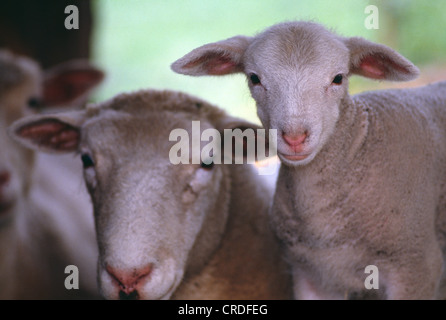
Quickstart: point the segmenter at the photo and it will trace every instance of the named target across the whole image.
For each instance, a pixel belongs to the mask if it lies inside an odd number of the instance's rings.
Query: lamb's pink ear
[[[355,74],[374,79],[390,80],[395,81],[407,81],[416,78],[419,74],[419,69],[407,59],[392,49],[384,45],[374,43],[365,39],[357,37],[343,39],[350,52],[350,73]]]
[[[102,71],[92,66],[87,62],[83,60],[74,60],[56,66],[45,72],[43,102],[45,107],[58,106],[64,106],[78,104],[82,104],[91,90],[102,82],[104,75]]]
[[[53,153],[58,153],[73,152],[77,150],[80,142],[80,128],[79,123],[82,122],[84,112],[79,112],[63,113],[56,115],[39,115],[22,118],[11,125],[8,129],[9,135],[15,140],[24,146],[37,151],[41,151]]]
[[[207,75],[224,75],[243,71],[243,57],[246,50],[249,45],[251,38],[243,36],[237,36],[225,40],[213,43],[207,44],[195,49],[178,60],[171,65],[172,70],[181,74],[196,76]]]

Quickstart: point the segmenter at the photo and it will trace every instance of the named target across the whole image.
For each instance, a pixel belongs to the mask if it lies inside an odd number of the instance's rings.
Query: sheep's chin
[[[150,300],[168,300],[173,294],[177,288],[181,279],[181,278],[179,279],[175,279],[172,283],[172,284],[166,292],[165,294],[157,296],[158,297],[151,297]],[[145,294],[143,291],[142,296],[144,300],[144,298]]]

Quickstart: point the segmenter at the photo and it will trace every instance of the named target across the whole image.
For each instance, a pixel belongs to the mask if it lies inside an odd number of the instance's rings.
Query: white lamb
[[[329,31],[319,24],[308,22],[287,22],[273,26],[253,37],[239,36],[197,48],[171,65],[174,71],[190,75],[222,75],[239,72],[246,74],[252,95],[256,101],[258,115],[264,127],[278,129],[278,154],[282,162],[271,217],[273,228],[286,247],[288,258],[292,266],[295,298],[356,298],[427,299],[445,297],[441,282],[445,275],[446,231],[446,81],[414,89],[390,90],[365,93],[351,97],[348,93],[348,76],[358,74],[372,79],[402,81],[414,79],[420,73],[412,63],[390,48],[359,38],[344,38]],[[379,271],[379,289],[365,289],[365,267],[374,264]]]
[[[36,116],[18,121],[10,129],[11,134],[25,145],[42,151],[80,152],[84,167],[84,176],[93,201],[100,255],[98,269],[100,289],[106,299],[288,299],[292,297],[290,275],[279,253],[278,243],[268,225],[267,212],[273,193],[255,173],[252,165],[208,164],[172,164],[169,155],[175,142],[169,141],[171,130],[182,128],[191,134],[192,120],[200,121],[201,131],[214,127],[220,131],[237,127],[250,128],[252,124],[231,117],[221,110],[193,97],[178,92],[146,90],[118,96],[101,104],[88,106],[86,110],[57,115]]]
[[[54,156],[40,155],[22,147],[7,136],[6,128],[14,121],[25,115],[29,115],[57,103],[70,103],[78,101],[90,89],[101,81],[103,73],[84,63],[72,62],[59,66],[44,74],[36,63],[30,59],[13,55],[9,51],[0,50],[0,256],[0,299],[62,299],[99,297],[95,279],[95,266],[97,255],[91,205],[86,192],[82,193],[82,182],[75,173],[77,167],[81,173],[82,167],[72,159],[67,158],[63,165]],[[65,268],[70,265],[77,265],[79,273],[79,289],[66,290],[65,278],[70,276],[72,272],[65,274]]]

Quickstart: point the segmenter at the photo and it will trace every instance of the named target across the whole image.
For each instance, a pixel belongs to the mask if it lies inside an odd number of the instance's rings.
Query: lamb
[[[92,214],[92,208],[87,191],[81,189],[83,182],[75,175],[76,169],[82,172],[82,168],[72,159],[67,158],[62,166],[54,156],[40,155],[22,147],[7,136],[6,128],[14,121],[23,116],[52,108],[54,103],[77,103],[93,87],[101,81],[103,73],[83,62],[78,61],[65,63],[43,73],[37,63],[28,58],[17,56],[5,50],[0,50],[0,240],[0,299],[71,299],[99,297],[95,278],[95,265],[97,257],[97,249]],[[65,284],[65,268],[70,265],[75,265],[79,272],[79,289],[66,290]],[[66,173],[64,180],[59,174]]]
[[[383,299],[432,299],[445,297],[446,214],[446,81],[417,88],[368,92],[352,96],[348,95],[348,76],[355,74],[378,80],[407,81],[416,77],[420,72],[411,62],[390,48],[358,37],[347,38],[339,36],[315,22],[293,21],[275,25],[253,37],[239,36],[199,47],[173,63],[171,67],[176,72],[194,76],[245,73],[251,93],[256,102],[258,115],[265,128],[278,130],[277,148],[281,166],[271,212],[271,225],[282,242],[292,269],[294,297],[300,299],[378,298]],[[366,274],[364,269],[369,265],[377,266],[378,289],[365,289]]]
[[[229,116],[222,110],[194,97],[175,91],[148,90],[120,94],[105,102],[88,106],[85,110],[55,115],[39,115],[19,120],[10,127],[9,133],[24,145],[37,150],[62,153],[80,152],[84,168],[84,177],[93,202],[99,252],[98,275],[100,290],[104,298],[111,299],[291,299],[291,277],[285,261],[280,257],[278,243],[267,223],[267,212],[274,191],[268,189],[250,164],[217,164],[206,159],[197,164],[173,164],[170,155],[175,142],[170,140],[170,133],[181,127],[190,134],[192,121],[200,121],[200,131],[211,128],[219,130],[237,128],[259,128],[245,121]]]

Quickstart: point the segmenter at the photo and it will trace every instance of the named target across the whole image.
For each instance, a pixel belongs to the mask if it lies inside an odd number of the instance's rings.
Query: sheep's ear
[[[378,79],[398,81],[407,81],[416,78],[419,74],[419,69],[404,57],[389,47],[371,42],[365,39],[357,37],[343,39],[350,52],[350,73],[355,74],[374,79]]]
[[[195,49],[178,60],[171,65],[172,70],[181,74],[196,76],[207,75],[224,75],[243,71],[243,57],[246,50],[249,45],[251,38],[243,36],[237,36],[225,40],[205,45]]]
[[[65,106],[69,105],[82,104],[90,91],[101,83],[104,77],[104,73],[100,70],[90,65],[87,61],[81,60],[73,60],[56,66],[46,71],[43,85],[44,89],[43,98],[44,105],[48,107],[55,106]]]
[[[9,135],[15,140],[24,146],[37,151],[42,151],[52,153],[58,153],[73,152],[78,149],[80,138],[80,125],[83,121],[83,111],[74,112],[55,115],[39,115],[22,118],[11,125],[8,129]]]
[[[225,153],[225,156],[229,155],[225,149],[228,139],[232,139],[232,153],[229,153],[232,158],[232,163],[245,163],[252,158],[256,161],[260,161],[275,156],[276,152],[272,150],[269,138],[268,130],[265,130],[262,126],[245,121],[244,120],[230,117],[220,124],[217,129],[221,132],[222,140],[222,149]],[[242,154],[238,154],[237,150],[242,150]],[[236,135],[237,131],[243,135]],[[262,149],[257,148],[261,146]]]

